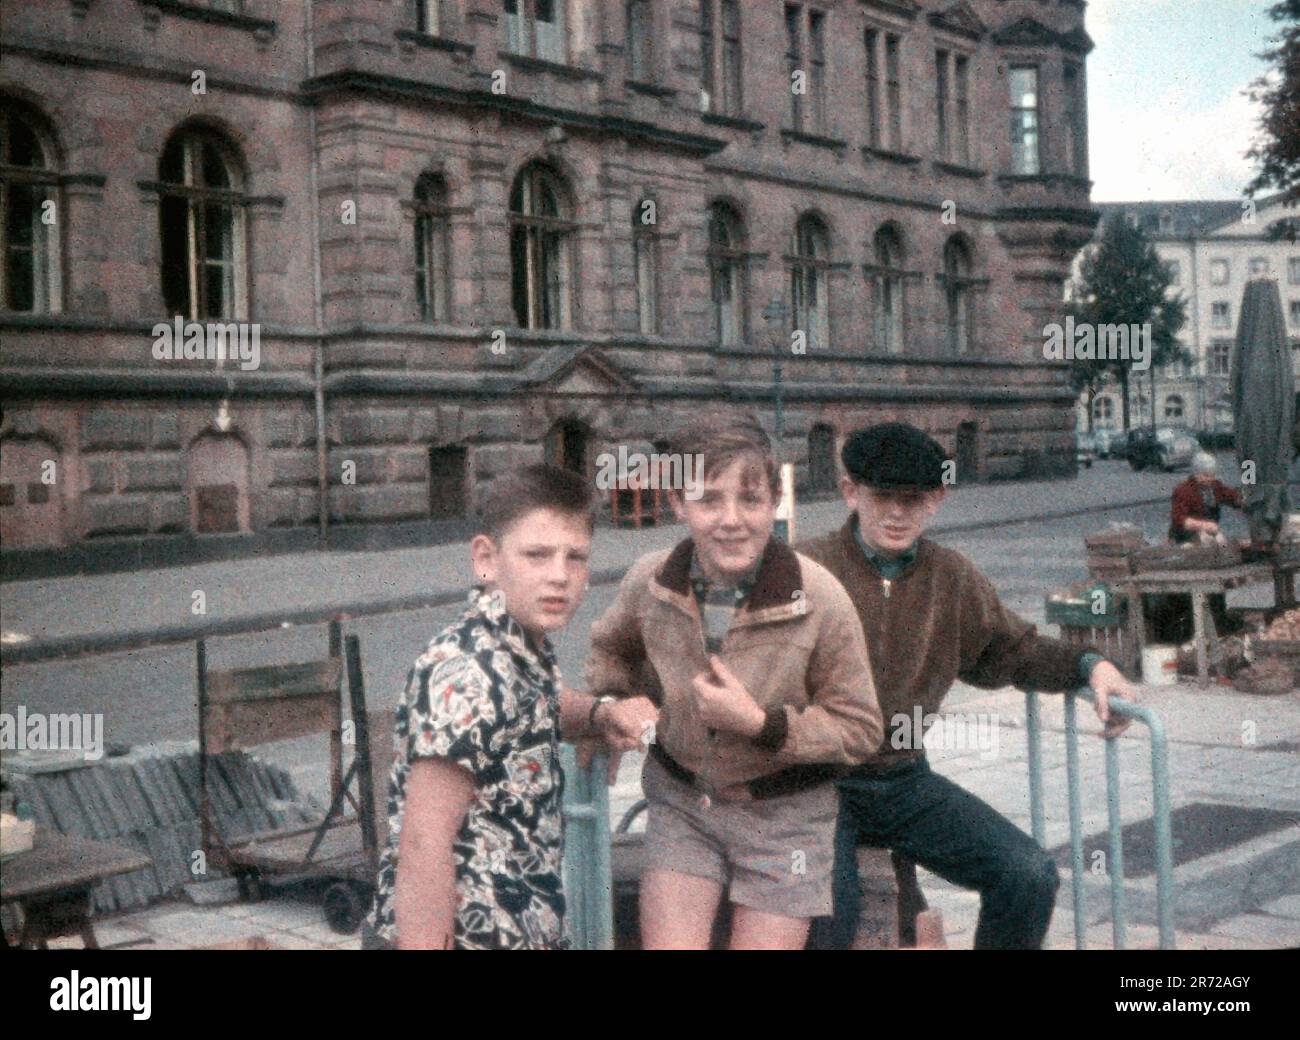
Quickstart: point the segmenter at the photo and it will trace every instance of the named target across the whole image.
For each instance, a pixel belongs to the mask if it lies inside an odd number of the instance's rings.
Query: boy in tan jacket
[[[829,913],[836,799],[833,778],[874,754],[884,734],[861,627],[847,593],[825,569],[771,536],[779,481],[767,436],[753,419],[716,419],[695,424],[674,438],[673,452],[699,461],[704,475],[702,493],[695,499],[671,492],[674,507],[691,532],[676,548],[644,556],[626,575],[614,604],[593,627],[587,689],[599,698],[627,699],[647,695],[659,706],[659,718],[642,777],[649,809],[641,884],[641,928],[645,948],[706,948],[724,888],[734,908],[731,947],[801,948],[812,918]]]

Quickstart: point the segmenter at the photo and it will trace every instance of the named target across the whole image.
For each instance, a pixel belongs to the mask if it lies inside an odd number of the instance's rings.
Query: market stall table
[[[1251,584],[1270,583],[1274,585],[1275,601],[1278,608],[1295,605],[1294,581],[1300,560],[1276,564],[1267,562],[1246,564],[1218,568],[1154,570],[1131,575],[1121,580],[1131,606],[1128,612],[1129,631],[1136,658],[1141,660],[1141,651],[1145,643],[1145,624],[1140,604],[1142,595],[1166,594],[1185,594],[1191,596],[1198,685],[1205,686],[1209,683],[1208,650],[1205,613],[1207,596]]]
[[[0,865],[0,902],[17,904],[23,912],[23,926],[17,942],[18,947],[33,946],[44,949],[49,938],[71,934],[81,935],[86,948],[98,948],[90,920],[91,888],[107,878],[150,867],[153,861],[146,855],[129,847],[64,834],[45,828],[37,827],[32,849],[15,854]]]

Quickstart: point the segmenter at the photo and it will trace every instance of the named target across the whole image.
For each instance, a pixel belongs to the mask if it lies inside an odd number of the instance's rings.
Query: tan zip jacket
[[[673,549],[649,554],[634,564],[621,583],[615,602],[593,627],[586,675],[588,693],[621,696],[647,695],[661,707],[655,737],[672,758],[713,787],[720,788],[763,777],[796,764],[858,764],[875,754],[884,733],[861,625],[846,591],[825,568],[773,538],[767,545],[748,600],[732,622],[720,656],[761,708],[785,707],[788,725],[785,743],[775,752],[757,747],[749,737],[723,731],[712,735],[697,713],[692,679],[707,669],[702,620],[688,577],[694,543],[688,538]]]

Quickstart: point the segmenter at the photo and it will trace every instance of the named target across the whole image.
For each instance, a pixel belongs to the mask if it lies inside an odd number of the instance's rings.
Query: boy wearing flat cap
[[[919,734],[902,740],[915,713],[936,714],[955,679],[989,690],[1011,685],[1061,693],[1086,683],[1096,692],[1095,706],[1108,738],[1119,735],[1129,723],[1108,713],[1109,696],[1135,697],[1135,689],[1100,655],[1038,634],[1035,627],[1004,607],[990,581],[965,557],[922,536],[944,497],[944,454],[938,443],[913,425],[888,423],[857,430],[844,444],[841,489],[852,515],[840,530],[798,547],[837,577],[853,599],[866,635],[874,683],[887,727],[881,753],[838,782],[839,808],[835,850],[834,917],[815,922],[812,945],[824,948],[848,948],[861,911],[855,852],[859,845],[885,846],[955,884],[981,893],[981,907],[974,945],[978,948],[1039,948],[1049,925],[1059,880],[1052,858],[1031,838],[981,800],[930,769]]]

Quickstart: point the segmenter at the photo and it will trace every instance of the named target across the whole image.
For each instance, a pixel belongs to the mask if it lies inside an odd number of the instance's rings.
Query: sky
[[[1266,16],[1272,0],[1089,0],[1084,25],[1097,46],[1087,60],[1090,157],[1093,202],[1223,199],[1239,197],[1254,172],[1244,154],[1253,139],[1259,109],[1244,96],[1244,88],[1268,67],[1257,56],[1278,26]]]

